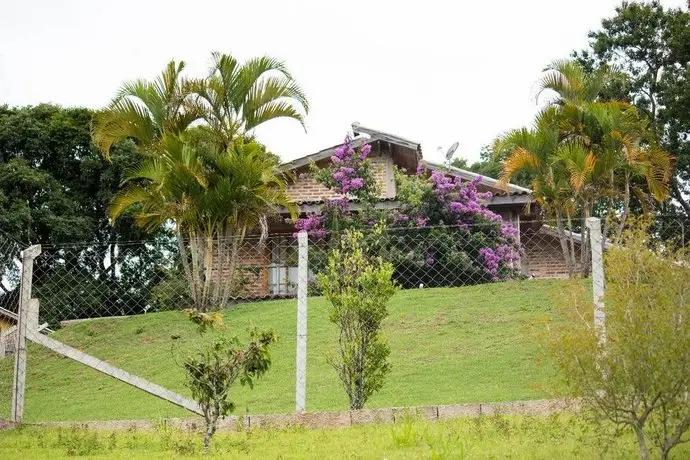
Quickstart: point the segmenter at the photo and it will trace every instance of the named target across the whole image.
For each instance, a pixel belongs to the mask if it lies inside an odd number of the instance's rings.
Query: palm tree
[[[267,56],[253,58],[242,64],[229,54],[212,53],[213,64],[209,74],[205,79],[187,79],[182,74],[185,67],[184,62],[171,61],[157,78],[151,82],[143,79],[124,83],[108,106],[94,117],[93,138],[100,151],[107,157],[112,144],[122,138],[134,138],[144,152],[155,152],[158,148],[158,142],[167,134],[179,135],[195,122],[201,120],[205,121],[215,135],[218,144],[222,151],[238,136],[250,137],[254,129],[267,121],[283,117],[295,119],[304,126],[309,107],[307,99],[302,89],[292,76],[283,62]]]
[[[600,96],[608,83],[618,76],[606,68],[589,75],[576,61],[554,61],[538,82],[537,98],[547,90],[555,92],[556,97],[549,100],[543,113],[538,116],[535,129],[526,131],[538,138],[549,132],[548,151],[532,156],[525,152],[537,153],[515,142],[515,132],[509,133],[496,144],[496,152],[505,156],[502,179],[506,182],[519,171],[531,171],[540,177],[535,183],[535,192],[547,176],[553,183],[566,184],[569,191],[560,191],[562,206],[552,207],[557,221],[564,216],[571,230],[570,255],[575,256],[571,218],[578,215],[584,218],[592,216],[594,205],[605,205],[607,218],[604,222],[604,235],[608,234],[609,227],[614,219],[619,222],[615,240],[620,236],[630,211],[631,198],[635,195],[643,205],[650,197],[661,201],[668,196],[668,185],[672,172],[673,161],[669,155],[658,148],[650,141],[653,137],[646,121],[641,118],[634,107],[624,102],[603,100]],[[587,238],[583,238],[580,255],[583,268],[587,267]],[[534,165],[542,165],[541,170]],[[548,164],[550,169],[543,169]]]
[[[503,168],[500,179],[501,183],[507,185],[513,176],[521,172],[527,172],[532,178],[531,186],[535,200],[546,213],[555,218],[562,250],[569,275],[574,276],[574,251],[573,244],[568,246],[564,219],[569,221],[574,212],[574,194],[568,179],[569,175],[567,165],[563,160],[563,147],[559,143],[559,132],[557,122],[558,113],[554,107],[549,107],[537,115],[532,129],[524,128],[511,131],[498,138],[494,144],[494,154],[503,159]]]
[[[165,136],[160,144],[159,154],[146,159],[141,166],[127,178],[132,184],[120,192],[115,198],[110,209],[110,218],[115,220],[128,210],[134,209],[137,224],[153,230],[170,221],[175,223],[183,269],[196,307],[202,311],[227,306],[230,296],[236,292],[238,254],[248,232],[260,225],[267,215],[276,213],[282,206],[294,213],[294,208],[286,194],[286,177],[279,173],[276,159],[258,143],[237,138],[227,151],[217,151],[213,143],[188,142],[188,136]]]
[[[198,97],[197,102],[204,119],[212,129],[221,144],[228,145],[237,135],[249,136],[256,127],[270,120],[283,117],[295,119],[304,127],[306,115],[309,109],[308,101],[302,89],[289,72],[283,62],[266,56],[251,59],[241,65],[231,54],[212,53],[213,64],[208,77],[195,85],[195,91]]]
[[[157,151],[161,140],[166,134],[179,135],[201,116],[197,106],[193,104],[191,96],[192,82],[181,75],[185,67],[185,62],[170,61],[158,77],[153,82],[141,79],[124,83],[108,106],[94,116],[92,133],[95,144],[104,156],[108,159],[111,146],[117,141],[123,138],[133,138],[144,153],[151,153]]]
[[[137,223],[150,230],[172,222],[177,232],[182,263],[192,296],[200,310],[226,306],[236,281],[238,252],[247,232],[260,226],[265,237],[267,217],[283,206],[295,212],[285,193],[286,176],[278,171],[278,158],[252,140],[252,131],[264,122],[281,117],[295,118],[303,125],[308,106],[305,95],[281,61],[266,57],[253,58],[241,65],[232,56],[214,53],[212,70],[204,80],[194,80],[183,77],[184,64],[171,61],[159,77],[152,82],[141,80],[123,84],[111,104],[94,118],[93,138],[103,155],[107,157],[112,144],[122,138],[134,138],[144,154],[141,166],[128,177],[129,184],[113,201],[109,216],[114,220],[129,210],[134,210]]]

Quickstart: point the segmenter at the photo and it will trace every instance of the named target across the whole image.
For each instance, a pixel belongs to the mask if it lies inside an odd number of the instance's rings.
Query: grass
[[[479,286],[400,291],[390,303],[390,315],[385,324],[385,333],[390,341],[392,370],[381,392],[373,396],[367,407],[382,407],[549,398],[555,386],[552,367],[538,358],[537,343],[540,319],[552,314],[555,295],[568,287],[568,281],[550,280],[528,280]],[[138,419],[190,416],[188,412],[31,343],[29,354],[25,417],[27,421]],[[163,312],[118,319],[95,320],[72,325],[56,332],[53,337],[160,385],[185,394],[184,375],[176,361],[199,345],[201,338],[180,312]],[[294,408],[295,342],[295,300],[284,300],[241,305],[223,312],[231,333],[243,336],[249,324],[276,330],[281,339],[274,349],[272,369],[252,390],[238,387],[234,395],[238,414],[292,412]],[[312,411],[347,409],[346,399],[327,358],[335,349],[337,338],[335,327],[327,319],[327,304],[323,298],[309,298],[307,410]],[[12,359],[0,360],[0,391],[8,396]],[[9,399],[1,397],[0,414],[8,413]]]
[[[393,425],[371,425],[350,427],[341,429],[308,429],[256,430],[217,434],[212,443],[210,454],[202,456],[200,433],[184,432],[161,425],[157,430],[108,432],[91,431],[79,428],[49,428],[27,427],[12,431],[0,432],[0,458],[51,459],[84,456],[91,458],[155,459],[160,458],[281,458],[370,458],[374,459],[423,458],[440,459],[453,458],[502,459],[568,459],[593,458],[626,459],[638,457],[635,438],[630,433],[610,444],[604,444],[598,435],[602,432],[572,416],[562,415],[549,417],[507,417],[495,416],[432,422],[409,418]],[[671,453],[673,459],[688,458],[690,446],[682,444]]]

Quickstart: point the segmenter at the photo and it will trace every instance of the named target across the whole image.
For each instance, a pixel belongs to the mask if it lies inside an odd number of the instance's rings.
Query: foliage
[[[308,103],[302,90],[282,62],[267,56],[253,58],[242,64],[229,54],[212,53],[213,64],[209,75],[201,79],[191,79],[184,76],[185,62],[171,61],[153,82],[142,79],[124,83],[108,106],[95,117],[93,133],[94,141],[105,157],[109,157],[112,144],[121,138],[133,138],[144,152],[153,155],[159,153],[163,140],[169,135],[178,136],[198,121],[202,121],[212,135],[214,144],[221,150],[229,149],[236,138],[248,136],[253,129],[270,120],[283,117],[292,118],[304,125],[304,115],[308,110]]]
[[[253,388],[255,381],[269,370],[271,363],[269,348],[277,339],[272,330],[259,332],[253,328],[249,333],[249,342],[243,346],[236,337],[231,338],[223,336],[214,339],[210,345],[198,350],[196,354],[186,357],[182,364],[187,377],[187,386],[191,390],[193,398],[198,402],[202,410],[206,426],[204,441],[204,446],[207,453],[210,446],[210,442],[217,429],[218,419],[234,411],[235,405],[229,400],[231,387],[239,377],[241,385]],[[203,334],[222,323],[222,317],[218,314],[209,315],[193,310],[185,311],[189,319],[198,326],[199,333]]]
[[[387,360],[390,350],[380,331],[382,322],[388,315],[387,303],[395,292],[395,284],[392,280],[393,266],[379,257],[374,257],[365,243],[363,233],[349,230],[342,236],[339,247],[333,250],[329,257],[326,271],[318,276],[319,283],[331,307],[328,319],[339,327],[339,355],[332,363],[348,396],[350,409],[362,409],[370,396],[382,388],[386,374],[390,372],[390,365]]]
[[[182,310],[192,307],[194,303],[189,292],[188,285],[183,273],[178,268],[165,270],[161,274],[161,280],[152,288],[149,303],[153,312],[157,311]]]
[[[588,295],[578,292],[566,303],[564,323],[556,323],[550,349],[574,396],[581,397],[582,404],[595,421],[612,423],[617,427],[633,431],[638,441],[641,459],[649,458],[648,442],[656,445],[664,460],[678,443],[689,441],[690,411],[688,396],[690,389],[690,280],[689,259],[686,249],[676,250],[650,243],[647,225],[640,225],[624,234],[624,246],[610,248],[606,254],[605,332],[593,327],[593,307]]]
[[[479,161],[469,164],[466,158],[456,158],[451,162],[451,166],[457,168],[467,170],[487,177],[496,178],[500,177],[502,169],[502,158],[494,156],[492,145],[483,145],[479,153]],[[511,178],[511,183],[525,187],[530,187],[532,182],[533,177],[526,171],[522,171]]]
[[[371,148],[368,143],[358,148],[353,145],[353,139],[348,135],[345,139],[343,144],[336,149],[329,165],[323,169],[312,164],[312,173],[316,181],[335,193],[337,197],[327,200],[322,209],[320,214],[314,214],[298,219],[295,223],[296,232],[306,231],[310,237],[321,238],[326,236],[329,230],[338,232],[347,228],[357,227],[361,220],[353,218],[354,214],[350,209],[350,200],[356,200],[361,204],[359,215],[371,217],[374,203],[379,196],[379,188],[374,177],[371,162],[368,158]]]
[[[216,142],[223,148],[228,148],[237,137],[246,136],[263,123],[278,118],[288,118],[296,120],[304,127],[309,105],[306,96],[283,62],[268,56],[255,57],[241,64],[232,56],[215,52],[211,54],[213,64],[208,76],[204,79],[195,81],[192,90],[195,94],[195,107],[214,135]]]
[[[130,214],[125,214],[112,226],[105,211],[117,191],[126,171],[137,163],[135,145],[125,140],[112,145],[110,162],[103,160],[91,139],[90,131],[92,111],[82,108],[64,108],[44,103],[34,107],[12,108],[0,105],[0,230],[14,236],[24,247],[30,243],[43,245],[44,253],[35,261],[34,284],[37,289],[52,296],[42,298],[41,310],[45,312],[52,307],[51,297],[61,295],[70,274],[90,288],[93,295],[77,297],[62,305],[73,305],[72,311],[48,316],[55,319],[74,319],[83,310],[94,316],[106,316],[120,313],[110,312],[102,298],[118,298],[118,312],[141,312],[137,306],[144,303],[157,279],[156,267],[149,263],[151,259],[166,260],[168,237],[166,228],[150,233],[136,226]],[[114,271],[116,265],[122,269]]]
[[[295,226],[296,231],[303,230],[317,240],[325,238],[330,232],[337,234],[348,229],[364,230],[370,245],[395,266],[394,278],[404,287],[416,287],[421,283],[428,286],[453,286],[515,277],[519,274],[512,264],[519,259],[521,249],[517,239],[517,230],[511,225],[503,222],[500,216],[487,209],[485,202],[492,194],[477,191],[481,180],[463,181],[458,177],[453,179],[443,171],[428,172],[422,162],[416,175],[410,176],[401,171],[396,171],[397,199],[401,205],[394,211],[375,209],[379,191],[368,158],[371,149],[367,144],[358,149],[352,146],[352,140],[347,136],[344,144],[336,150],[327,168],[314,168],[316,180],[339,195],[325,203],[320,214],[309,215],[298,220]],[[384,224],[387,230],[379,234],[370,232],[378,224]],[[324,269],[318,261],[309,267],[317,273]],[[350,200],[356,200],[360,205],[356,211],[350,209]],[[419,229],[413,232],[396,230],[410,227]]]
[[[170,136],[165,138],[157,154],[146,159],[127,179],[130,184],[114,198],[109,212],[112,219],[116,220],[127,210],[136,207],[135,220],[143,228],[158,229],[171,220],[175,223],[183,271],[195,306],[202,311],[227,306],[241,276],[237,255],[247,233],[265,221],[265,216],[277,212],[280,205],[293,209],[287,197],[285,177],[278,171],[274,156],[267,154],[263,146],[255,142],[236,139],[228,151],[218,151],[213,144],[189,142],[184,135],[179,138]]]
[[[204,80],[189,79],[183,76],[184,64],[172,61],[155,81],[138,80],[124,84],[108,107],[96,116],[93,136],[104,157],[109,158],[112,144],[125,136],[137,141],[145,159],[127,177],[128,185],[113,200],[108,213],[114,222],[134,207],[137,225],[150,230],[173,225],[177,234],[183,272],[196,308],[203,310],[226,307],[238,283],[238,251],[247,232],[260,226],[263,236],[267,230],[267,218],[283,206],[295,212],[286,195],[286,176],[278,170],[278,158],[251,138],[251,130],[271,119],[286,117],[304,122],[301,110],[308,111],[308,104],[301,89],[281,62],[268,57],[254,58],[241,65],[232,56],[214,53],[212,70]]]
[[[518,273],[512,264],[520,258],[521,250],[517,237],[518,231],[514,226],[503,221],[499,215],[489,210],[483,202],[491,197],[490,192],[479,192],[477,188],[482,180],[463,181],[458,177],[452,178],[440,171],[434,171],[430,175],[422,171],[413,177],[397,171],[398,199],[402,205],[392,216],[393,228],[388,232],[384,252],[397,269],[395,277],[404,287],[415,287],[421,283],[429,287],[461,285],[517,277]],[[400,227],[405,228],[414,227],[416,231],[397,231]]]
[[[690,204],[688,200],[688,186],[690,179],[690,139],[687,134],[690,130],[690,102],[688,85],[690,81],[690,13],[677,8],[664,9],[659,1],[646,2],[623,2],[616,10],[615,16],[602,20],[600,29],[589,33],[590,45],[588,49],[572,54],[589,70],[594,71],[606,67],[617,68],[625,76],[606,88],[606,96],[611,99],[621,99],[634,104],[650,121],[651,128],[662,147],[677,159],[676,172],[670,184],[673,201],[666,201],[662,209],[670,213],[678,204],[686,215],[690,215]]]
[[[576,60],[554,61],[538,82],[539,94],[547,91],[552,95],[536,118],[533,127],[510,131],[497,139],[494,145],[495,153],[505,159],[501,180],[506,184],[516,173],[527,172],[533,176],[532,187],[536,200],[545,212],[556,219],[561,245],[569,272],[572,277],[577,262],[571,239],[574,231],[582,233],[583,229],[573,228],[572,219],[586,218],[596,214],[606,218],[604,232],[608,239],[610,226],[617,226],[612,239],[617,241],[632,210],[633,199],[644,209],[648,209],[652,201],[663,201],[668,195],[668,186],[672,174],[673,158],[654,143],[653,133],[647,120],[639,114],[636,108],[624,102],[604,100],[605,89],[618,76],[605,68],[589,73]],[[580,265],[587,268],[587,246],[582,246]]]

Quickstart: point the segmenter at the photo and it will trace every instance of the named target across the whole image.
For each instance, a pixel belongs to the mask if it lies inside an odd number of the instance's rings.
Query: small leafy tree
[[[385,376],[390,370],[390,365],[387,360],[390,350],[381,333],[381,323],[388,316],[387,303],[395,291],[395,284],[392,279],[394,269],[392,264],[384,261],[379,257],[371,256],[362,233],[358,231],[349,230],[344,233],[339,246],[332,251],[328,259],[328,264],[324,273],[318,275],[318,282],[326,298],[332,304],[328,319],[339,327],[339,354],[331,363],[336,370],[349,399],[350,410],[362,409],[370,396],[382,387]],[[380,227],[374,231],[381,231]]]
[[[243,346],[237,337],[220,336],[214,339],[210,344],[185,359],[182,365],[187,376],[187,386],[191,390],[193,398],[197,401],[202,409],[205,423],[204,448],[208,452],[211,439],[217,430],[218,420],[233,412],[235,408],[234,403],[229,400],[231,387],[239,377],[241,384],[253,388],[255,380],[267,372],[271,364],[269,348],[277,339],[272,330],[260,332],[254,328],[249,330],[249,343]],[[217,327],[222,328],[222,317],[217,313],[212,314],[202,313],[195,310],[186,310],[185,312],[191,321],[197,325],[199,333],[203,334]]]
[[[556,325],[551,348],[557,363],[574,395],[580,397],[584,409],[595,421],[614,423],[617,433],[631,429],[637,437],[641,459],[649,459],[649,442],[659,449],[662,459],[667,459],[673,446],[689,441],[690,415],[690,254],[685,250],[674,250],[653,245],[647,226],[640,226],[625,233],[625,245],[612,248],[606,254],[607,291],[605,297],[606,325],[606,340],[598,340],[598,331],[593,326],[593,307],[585,291],[574,295],[566,310],[566,320]]]

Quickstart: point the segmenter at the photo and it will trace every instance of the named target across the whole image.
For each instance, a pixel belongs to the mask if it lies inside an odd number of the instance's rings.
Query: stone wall
[[[434,421],[466,417],[493,416],[504,415],[545,416],[562,412],[579,410],[579,403],[574,400],[554,399],[556,400],[543,400],[428,406],[370,409],[352,411],[262,415],[230,416],[219,422],[219,429],[223,431],[231,431],[260,428],[279,428],[295,427],[318,428],[343,427],[374,423],[394,423],[403,419],[411,414],[423,419]],[[41,426],[58,426],[65,427],[76,426],[92,429],[117,430],[144,429],[154,429],[162,423],[188,430],[201,430],[204,424],[200,418],[194,419],[167,419],[160,422],[149,420],[98,421],[84,422],[46,422],[33,424]]]

